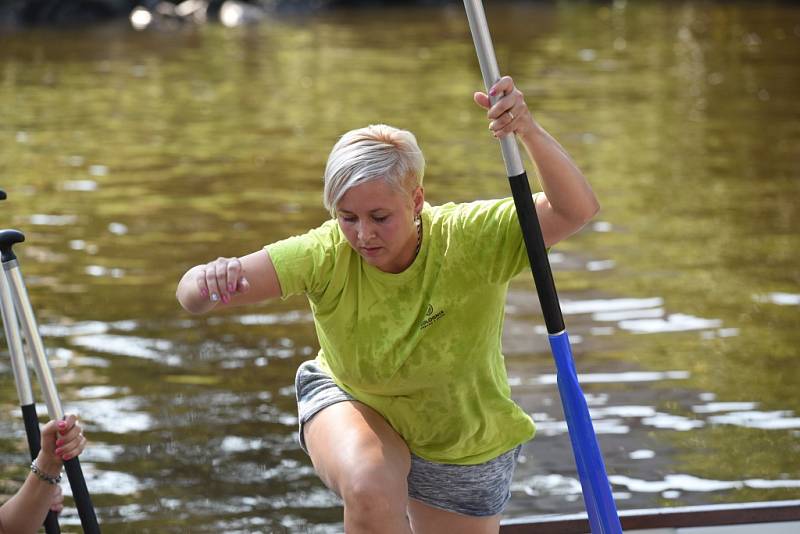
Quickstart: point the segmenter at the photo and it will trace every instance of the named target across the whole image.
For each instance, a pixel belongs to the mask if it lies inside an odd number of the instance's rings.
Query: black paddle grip
[[[556,334],[566,330],[556,291],[553,277],[539,222],[537,216],[527,175],[524,171],[520,175],[508,177],[530,263],[547,330],[551,334]]]
[[[13,245],[22,242],[24,242],[25,238],[23,233],[17,230],[11,229],[6,229],[4,230],[0,230],[0,256],[3,263],[15,260],[16,257],[13,251]]]
[[[40,450],[41,445],[39,423],[37,414],[35,404],[22,405],[21,408],[22,414],[27,437],[30,455],[32,460],[35,460]]]
[[[36,459],[39,453],[41,444],[39,424],[35,404],[31,404],[21,406],[22,414],[27,437],[30,454],[32,460]],[[58,522],[58,515],[49,510],[44,522],[44,527],[47,534],[60,534],[61,531]]]
[[[64,462],[64,466],[67,474],[75,503],[80,519],[84,534],[100,534],[99,525],[91,499],[78,458],[76,457]]]

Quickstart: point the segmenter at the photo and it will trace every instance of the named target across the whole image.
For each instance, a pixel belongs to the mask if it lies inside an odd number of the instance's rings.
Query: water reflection
[[[754,299],[759,302],[765,302],[785,306],[800,306],[800,294],[796,294],[776,292],[765,295],[755,295]]]
[[[630,331],[636,333],[653,333],[680,332],[694,330],[705,330],[719,328],[722,324],[721,320],[714,319],[706,319],[685,314],[670,314],[664,319],[641,319],[620,321],[619,326],[621,329]]]
[[[618,476],[613,476],[610,482],[627,487],[631,492],[661,493],[671,490],[681,492],[710,492],[748,487],[760,489],[775,488],[800,488],[800,480],[755,480],[729,481],[709,480],[683,474],[667,475],[663,481],[653,481],[639,480]],[[670,498],[676,497],[675,493],[671,493]]]
[[[456,4],[441,8],[338,11],[231,30],[214,26],[171,32],[133,32],[118,26],[79,32],[49,31],[0,36],[0,173],[10,198],[1,205],[5,225],[24,229],[27,239],[18,251],[66,407],[81,411],[93,443],[83,460],[100,517],[113,532],[339,532],[340,502],[322,486],[296,442],[293,376],[298,364],[318,349],[308,305],[296,298],[206,318],[182,315],[173,299],[175,282],[187,266],[216,255],[242,254],[326,220],[320,199],[321,169],[330,146],[343,131],[373,121],[414,129],[428,157],[426,193],[432,203],[508,195],[499,154],[470,98],[481,82],[463,14]],[[800,222],[797,155],[800,151],[796,90],[800,85],[800,13],[792,4],[576,3],[491,3],[489,14],[501,66],[516,77],[540,120],[560,138],[590,177],[603,205],[602,219],[550,253],[578,368],[621,508],[797,498],[798,447],[800,400],[797,389]],[[524,448],[508,512],[512,516],[581,510],[582,505],[545,331],[528,277],[519,278],[509,295],[503,343],[514,396],[539,422],[539,436]],[[14,388],[7,365],[0,357],[0,464],[5,478],[22,479],[25,457]],[[77,525],[75,512],[68,511],[64,522]]]

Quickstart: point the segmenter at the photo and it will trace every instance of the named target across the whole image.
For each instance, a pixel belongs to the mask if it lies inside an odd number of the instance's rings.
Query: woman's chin
[[[392,267],[390,260],[385,253],[380,253],[367,255],[362,253],[361,255],[364,261],[368,264],[382,271],[387,272],[396,272]]]
[[[366,255],[362,254],[362,257],[365,262],[372,266],[383,270],[382,267],[385,263],[385,259],[380,257],[379,255]]]

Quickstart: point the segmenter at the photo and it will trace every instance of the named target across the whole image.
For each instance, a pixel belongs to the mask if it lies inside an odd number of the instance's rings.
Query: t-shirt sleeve
[[[466,242],[474,248],[472,256],[475,262],[475,266],[486,280],[493,283],[504,283],[518,274],[529,265],[527,253],[513,199],[507,198],[498,200],[479,201],[465,204],[462,219]]]
[[[336,248],[339,244],[338,224],[334,221],[328,221],[319,227],[301,235],[292,237],[264,246],[275,268],[281,288],[283,298],[299,294],[319,294],[323,292],[330,280],[330,276],[333,269]]]

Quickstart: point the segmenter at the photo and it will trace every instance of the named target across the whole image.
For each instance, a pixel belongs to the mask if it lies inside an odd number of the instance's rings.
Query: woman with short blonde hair
[[[299,419],[299,440],[323,482],[343,499],[346,533],[498,533],[501,513],[509,498],[513,469],[522,444],[534,436],[534,422],[511,398],[500,343],[508,281],[528,266],[528,259],[512,198],[432,206],[423,201],[424,159],[412,133],[384,125],[373,125],[346,133],[333,147],[324,174],[324,203],[333,218],[302,235],[279,241],[240,258],[222,258],[190,268],[178,284],[177,298],[185,309],[193,313],[302,294],[310,303],[320,346],[317,357],[300,365],[295,380]],[[489,91],[499,99],[491,106],[487,93],[474,93],[475,102],[486,110],[493,136],[517,135],[538,167],[543,191],[534,198],[545,244],[549,247],[581,228],[599,209],[590,186],[565,151],[530,115],[523,96],[507,76]]]

